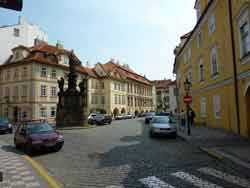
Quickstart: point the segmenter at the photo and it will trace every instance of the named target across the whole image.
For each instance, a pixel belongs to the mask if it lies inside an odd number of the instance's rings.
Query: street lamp
[[[187,129],[188,135],[189,137],[191,133],[190,126],[189,111],[189,107],[190,109],[189,104],[190,103],[186,103],[187,115],[187,127],[188,131]],[[189,96],[189,92],[191,87],[191,81],[190,83],[187,77],[184,83],[184,89],[186,92],[186,96],[188,97]]]

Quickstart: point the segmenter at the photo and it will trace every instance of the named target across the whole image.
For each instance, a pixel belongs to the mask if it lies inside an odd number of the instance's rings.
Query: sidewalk
[[[49,188],[51,187],[37,172],[31,165],[27,160],[26,161],[23,154],[17,153],[13,146],[7,145],[0,143],[0,170],[3,174],[3,180],[0,184],[0,188]]]
[[[210,155],[219,159],[228,159],[235,163],[236,163],[250,169],[250,139],[244,138],[232,133],[227,132],[221,129],[217,129],[213,128],[198,126],[192,126],[191,129],[191,136],[187,136],[187,132],[186,130],[182,130],[178,131],[178,136],[194,145],[198,147],[202,150],[206,152]]]

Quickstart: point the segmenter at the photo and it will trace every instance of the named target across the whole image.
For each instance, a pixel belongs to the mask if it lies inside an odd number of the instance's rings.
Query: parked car
[[[149,124],[152,119],[155,115],[155,112],[147,112],[145,115],[145,123],[148,124]]]
[[[53,149],[54,151],[58,151],[63,147],[64,143],[64,139],[62,135],[59,132],[55,131],[51,125],[45,122],[36,122],[32,121],[34,122],[29,122],[21,123],[17,128],[14,137],[14,143],[17,149],[23,148],[25,152],[29,154],[33,151],[35,150],[48,149]]]
[[[126,119],[131,119],[135,118],[135,115],[133,113],[129,113],[126,115]]]
[[[115,120],[122,120],[126,117],[122,114],[118,114],[120,115],[115,116]]]
[[[169,116],[169,113],[165,112],[158,112],[157,111],[156,116]]]
[[[170,136],[174,138],[176,138],[177,134],[177,129],[175,125],[176,124],[173,124],[169,123],[169,118],[166,116],[154,116],[151,122],[150,127],[150,135],[151,137],[158,136]]]
[[[112,117],[110,115],[100,114],[96,113],[98,114],[92,115],[92,117],[88,119],[88,124],[93,125],[98,125],[111,124],[112,120]]]
[[[90,115],[88,117],[88,121],[91,120],[93,120],[96,116],[97,114],[101,114],[99,113],[90,113]]]
[[[3,133],[12,133],[13,131],[13,126],[9,121],[7,118],[0,118],[0,132]]]

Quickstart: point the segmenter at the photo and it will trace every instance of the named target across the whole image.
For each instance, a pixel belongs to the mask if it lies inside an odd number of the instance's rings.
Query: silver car
[[[154,116],[151,122],[150,127],[150,135],[151,137],[158,136],[172,136],[170,137],[176,138],[177,134],[176,124],[169,123],[169,117],[165,116]]]

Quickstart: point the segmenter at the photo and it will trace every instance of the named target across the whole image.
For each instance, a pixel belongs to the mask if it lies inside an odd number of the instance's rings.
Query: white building
[[[0,27],[0,64],[3,64],[9,57],[12,53],[13,52],[11,50],[15,47],[19,45],[23,45],[24,46],[29,47],[34,45],[34,40],[37,39],[42,40],[47,42],[48,40],[48,36],[46,32],[45,32],[37,25],[29,23],[27,19],[24,17],[19,17],[19,19],[18,24],[13,25],[1,26]]]

